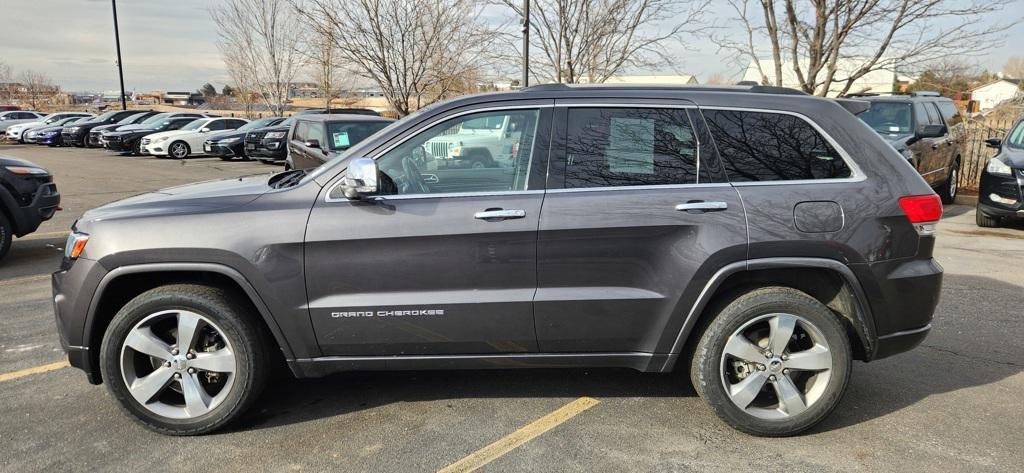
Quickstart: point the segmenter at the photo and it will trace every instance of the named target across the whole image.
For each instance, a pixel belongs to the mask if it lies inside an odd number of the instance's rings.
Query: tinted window
[[[916,124],[918,127],[930,124],[929,118],[922,103],[919,102],[914,104],[914,107]]]
[[[948,127],[954,127],[962,122],[962,117],[957,108],[952,102],[940,102],[937,104]]]
[[[934,125],[940,125],[944,124],[934,103],[927,103],[925,107],[929,122]]]
[[[697,140],[685,109],[576,108],[568,110],[568,124],[566,140],[565,188],[623,186],[687,184],[697,182]]]
[[[299,121],[295,126],[293,135],[292,139],[299,141],[305,142],[309,134],[309,122],[303,121]]]
[[[735,182],[848,178],[852,175],[851,170],[832,146],[815,128],[802,118],[793,115],[765,112],[705,110],[704,114],[730,179]]]
[[[357,143],[364,140],[386,126],[391,122],[378,121],[373,122],[332,122],[326,124],[327,130],[326,143],[321,139],[322,146],[337,151],[346,150]]]
[[[514,110],[476,113],[450,119],[422,131],[377,159],[380,170],[396,183],[398,194],[419,194],[517,191],[526,190],[539,114],[538,110]],[[488,130],[463,128],[466,123],[479,124],[481,120],[508,123],[505,130]],[[333,143],[333,130],[330,137]]]
[[[321,147],[326,147],[324,140],[324,125],[321,123],[308,123],[307,133],[307,137],[305,141],[315,140],[319,143]]]

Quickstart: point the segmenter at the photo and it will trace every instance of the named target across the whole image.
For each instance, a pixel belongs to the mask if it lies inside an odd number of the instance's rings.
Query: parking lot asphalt
[[[485,471],[1018,471],[1024,459],[1024,270],[1024,228],[982,229],[975,226],[972,206],[949,206],[939,229],[936,257],[946,270],[942,296],[932,332],[923,345],[906,354],[868,364],[855,363],[849,391],[834,413],[813,431],[796,438],[764,439],[740,434],[718,421],[681,374],[651,375],[626,370],[375,372],[343,374],[319,380],[277,380],[243,421],[224,432],[197,438],[173,438],[151,433],[121,414],[103,386],[90,386],[80,372],[63,365],[52,312],[48,274],[57,268],[67,227],[85,210],[120,198],[181,183],[279,170],[263,164],[200,158],[178,161],[108,155],[101,151],[0,145],[0,154],[28,159],[54,171],[65,209],[32,236],[17,241],[0,267],[0,471],[437,471],[453,465],[451,471],[479,466]]]

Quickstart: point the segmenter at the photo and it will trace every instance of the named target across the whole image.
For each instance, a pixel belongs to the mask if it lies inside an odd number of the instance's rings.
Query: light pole
[[[523,60],[522,83],[522,88],[525,88],[529,86],[529,39],[530,17],[530,0],[524,0],[522,34],[523,32]]]
[[[116,0],[111,0],[113,12],[113,19],[117,57],[117,62],[120,86],[120,95],[122,107],[122,111],[127,109],[124,84],[122,63],[119,36],[117,15],[116,4]]]

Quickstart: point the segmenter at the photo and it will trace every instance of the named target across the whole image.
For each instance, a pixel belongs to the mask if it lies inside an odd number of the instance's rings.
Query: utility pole
[[[122,110],[127,110],[123,73],[121,53],[119,35],[117,15],[116,4],[116,0],[111,0],[113,12],[113,20],[114,28],[118,70],[120,86],[120,95],[122,107]]]
[[[525,88],[529,86],[529,39],[530,17],[530,0],[524,0],[522,34],[523,32],[523,55],[522,88]]]

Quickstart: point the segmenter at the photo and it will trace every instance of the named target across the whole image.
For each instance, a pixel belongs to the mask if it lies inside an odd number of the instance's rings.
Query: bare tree
[[[249,84],[267,106],[276,114],[283,114],[287,104],[289,91],[292,82],[303,65],[303,54],[301,50],[306,40],[306,26],[287,0],[228,0],[211,8],[210,13],[217,25],[220,38],[218,45],[230,74],[240,88],[246,89],[243,82]]]
[[[1005,75],[1015,79],[1024,79],[1024,57],[1020,56],[1011,56],[1004,66],[1002,71]]]
[[[320,94],[325,100],[325,108],[330,109],[332,100],[337,97],[342,82],[347,74],[341,64],[341,58],[338,49],[338,42],[335,36],[336,29],[332,27],[322,20],[315,22],[310,35],[310,40],[306,51],[307,61],[310,72],[310,78],[316,84]],[[306,10],[301,4],[297,4],[296,9]]]
[[[731,81],[724,75],[722,73],[716,72],[707,77],[703,83],[706,85],[730,85],[735,81]]]
[[[57,94],[58,90],[53,84],[51,79],[46,74],[32,70],[25,70],[19,76],[19,81],[21,84],[18,91],[19,100],[24,103],[28,103],[32,109],[36,109],[47,98]]]
[[[1003,14],[1014,0],[727,0],[732,9],[733,19],[745,32],[739,41],[735,36],[715,38],[721,48],[732,51],[739,59],[747,59],[760,74],[763,83],[781,86],[790,68],[798,88],[819,95],[848,93],[859,79],[875,71],[920,71],[936,61],[969,57],[984,53],[1006,42],[1005,32],[1019,20],[993,25],[987,18]],[[770,59],[772,68],[765,71],[764,59]]]
[[[531,54],[531,75],[543,82],[573,83],[582,82],[599,83],[627,68],[656,68],[670,66],[677,62],[671,53],[671,46],[685,47],[684,38],[705,30],[704,13],[711,0],[533,0],[530,11],[531,49],[539,52],[537,59]],[[521,0],[499,0],[522,16]]]
[[[413,110],[451,95],[457,78],[468,76],[489,66],[491,53],[499,35],[480,18],[485,4],[472,0],[309,0],[302,13],[316,29],[330,30],[341,61],[351,66],[353,73],[373,81],[396,112],[404,116]]]
[[[0,100],[8,103],[12,101],[14,92],[13,85],[13,70],[9,65],[2,61],[0,61]]]

